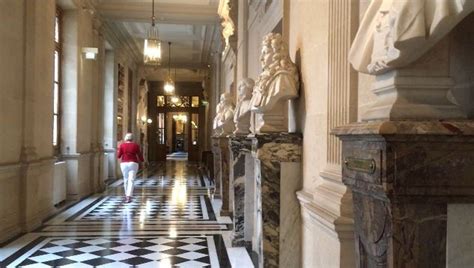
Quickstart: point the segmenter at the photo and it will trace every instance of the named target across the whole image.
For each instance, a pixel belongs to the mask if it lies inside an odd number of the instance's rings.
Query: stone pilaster
[[[336,128],[334,132],[342,141],[343,149],[343,182],[352,189],[354,202],[356,267],[446,267],[447,205],[451,203],[474,203],[474,121],[380,121],[371,123],[359,123]]]
[[[259,257],[259,267],[300,267],[301,222],[298,203],[295,192],[301,188],[301,169],[302,137],[298,134],[274,133],[276,134],[259,134],[254,136],[252,142],[252,153],[256,160],[255,171],[257,183],[257,202],[258,206],[257,217],[261,217],[261,223],[257,223],[257,228],[261,232],[257,243],[260,247],[258,251]]]
[[[334,127],[357,121],[358,95],[357,89],[358,85],[358,73],[352,68],[347,60],[351,42],[356,34],[359,21],[359,0],[335,0],[328,2],[328,61],[327,66],[328,78],[327,123],[326,163],[319,174],[321,178],[317,186],[311,189],[304,189],[298,192],[298,198],[302,207],[302,216],[310,220],[305,221],[305,225],[315,231],[312,235],[317,242],[317,247],[322,249],[316,255],[320,263],[333,267],[354,267],[353,228],[352,198],[351,191],[342,183],[341,164],[341,143],[335,136],[331,136],[330,132]],[[324,242],[333,244],[334,249],[326,250]]]

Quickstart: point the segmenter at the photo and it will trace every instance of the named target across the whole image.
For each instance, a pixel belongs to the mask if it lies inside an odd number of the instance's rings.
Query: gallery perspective
[[[104,267],[367,268],[474,268],[474,0],[0,0],[0,254],[0,267]]]

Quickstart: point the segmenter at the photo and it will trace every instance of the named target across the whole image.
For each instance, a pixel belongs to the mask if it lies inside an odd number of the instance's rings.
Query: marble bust
[[[270,33],[264,37],[262,44],[262,51],[260,59],[262,67],[262,71],[257,80],[253,90],[251,102],[251,109],[255,114],[253,118],[251,128],[253,133],[272,132],[288,132],[288,100],[298,98],[299,80],[296,65],[290,60],[288,49],[280,34]]]
[[[251,120],[250,101],[252,96],[252,92],[255,84],[254,80],[249,78],[244,78],[246,79],[241,80],[238,87],[238,100],[235,111],[234,118],[235,127],[234,134],[249,134],[250,130],[250,118]]]
[[[406,66],[415,61],[429,50],[455,27],[461,20],[474,11],[474,1],[466,0],[373,0],[363,18],[349,54],[349,60],[357,71],[372,74],[381,74],[390,70]]]
[[[220,101],[216,107],[216,115],[213,122],[214,136],[221,137],[231,134],[234,130],[234,107],[232,103],[232,97],[230,93],[223,93],[220,97]]]

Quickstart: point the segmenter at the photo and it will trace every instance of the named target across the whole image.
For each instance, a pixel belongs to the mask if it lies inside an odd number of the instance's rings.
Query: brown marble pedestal
[[[454,122],[440,122],[380,121],[382,122],[360,123],[337,128],[332,132],[342,140],[343,156],[343,181],[353,191],[356,245],[356,267],[428,267],[433,268],[446,266],[447,203],[474,203],[474,121]]]
[[[302,138],[300,134],[277,133],[255,135],[252,139],[252,154],[255,159],[255,167],[257,218],[262,219],[257,221],[257,240],[254,244],[254,250],[259,256],[258,267],[301,267],[300,245],[301,241],[301,228],[299,203],[296,197],[296,191],[301,189],[301,168]]]

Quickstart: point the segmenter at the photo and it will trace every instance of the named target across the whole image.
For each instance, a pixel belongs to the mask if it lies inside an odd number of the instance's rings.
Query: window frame
[[[62,57],[63,53],[62,40],[62,27],[63,29],[62,20],[62,12],[61,8],[57,6],[56,9],[54,24],[54,36],[53,40],[55,46],[53,56],[53,85],[52,89],[53,103],[52,108],[53,116],[52,114],[53,128],[52,130],[53,134],[53,138],[52,143],[54,151],[54,155],[58,156],[61,152],[61,132],[62,126],[61,122],[62,116],[62,104],[61,100],[62,96]],[[57,96],[57,111],[55,114],[55,88],[56,84],[58,89]],[[56,73],[55,75],[56,67],[56,63],[55,56],[56,52],[58,55],[58,64],[57,69],[58,73],[56,82]],[[57,126],[56,133],[56,137],[54,137],[54,127],[55,123]],[[56,29],[58,34],[58,39],[56,42]],[[56,144],[53,142],[56,138]],[[57,22],[57,30],[56,27],[56,20]]]

